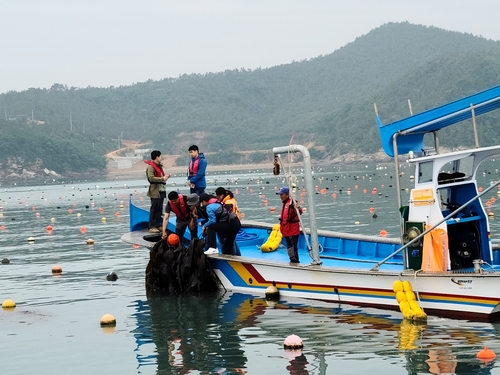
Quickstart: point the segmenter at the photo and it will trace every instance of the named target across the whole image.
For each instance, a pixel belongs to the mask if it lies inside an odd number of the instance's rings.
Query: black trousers
[[[229,255],[241,255],[239,254],[235,254],[235,248],[234,244],[235,242],[236,236],[241,227],[241,223],[237,218],[229,222],[218,222],[207,227],[207,240],[209,243],[209,247],[213,247],[216,248],[215,233],[221,239],[222,247],[222,253]]]
[[[299,235],[294,235],[296,236],[286,236],[285,239],[287,246],[287,251],[291,262],[295,263],[299,263],[298,248],[298,243]]]
[[[190,220],[187,221],[176,221],[176,233],[181,239],[183,238],[187,228],[189,227]],[[194,238],[198,238],[198,226],[196,222],[195,225],[194,229],[189,228],[191,239],[192,241]]]
[[[166,192],[160,192],[160,197],[158,198],[151,198],[151,203],[149,221],[149,229],[154,228],[158,228],[162,226],[162,217],[161,217],[163,210],[163,204],[164,200],[166,197]]]

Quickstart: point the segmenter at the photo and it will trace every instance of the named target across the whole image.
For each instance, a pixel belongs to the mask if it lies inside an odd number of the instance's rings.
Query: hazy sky
[[[1,54],[0,93],[12,90],[20,91],[33,87],[49,87],[55,83],[78,87],[96,86],[101,87],[128,85],[150,79],[157,80],[182,74],[213,72],[239,68],[263,68],[311,58],[330,53],[385,23],[407,21],[414,24],[429,25],[449,30],[465,32],[500,41],[499,15],[500,11],[500,0],[136,0],[4,0],[0,6],[0,48]]]

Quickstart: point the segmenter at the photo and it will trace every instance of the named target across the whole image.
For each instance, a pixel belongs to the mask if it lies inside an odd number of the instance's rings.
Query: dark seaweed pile
[[[196,294],[200,292],[211,291],[217,290],[217,282],[207,258],[204,253],[204,240],[200,239],[194,239],[187,248],[180,244],[176,246],[170,246],[165,239],[157,242],[150,251],[150,259],[146,269],[146,291],[151,292],[165,294]]]

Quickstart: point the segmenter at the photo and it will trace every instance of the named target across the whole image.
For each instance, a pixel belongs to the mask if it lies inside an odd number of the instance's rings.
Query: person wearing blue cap
[[[300,232],[300,223],[298,213],[302,215],[302,208],[294,203],[296,202],[290,197],[290,192],[288,186],[284,186],[275,193],[279,195],[283,205],[280,216],[280,230],[287,244],[287,250],[291,263],[299,263],[298,246],[298,240]]]

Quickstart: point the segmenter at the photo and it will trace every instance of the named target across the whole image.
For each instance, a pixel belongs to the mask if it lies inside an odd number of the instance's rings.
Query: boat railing
[[[371,271],[378,271],[380,266],[411,245],[416,242],[420,240],[422,237],[436,228],[444,222],[450,219],[466,207],[471,203],[478,199],[491,190],[499,185],[500,185],[500,180],[499,180],[483,191],[456,209],[448,215],[436,223],[432,226],[421,233],[413,239],[405,244],[401,247],[376,264],[372,267]]]

